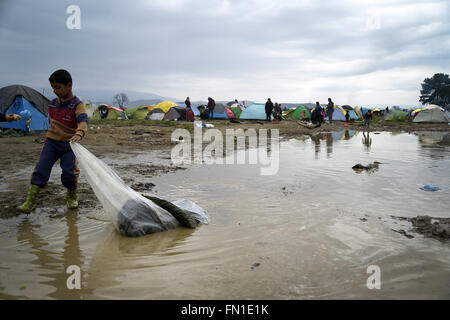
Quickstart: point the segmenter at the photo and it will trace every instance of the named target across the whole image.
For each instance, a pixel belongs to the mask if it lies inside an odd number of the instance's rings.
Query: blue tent
[[[13,114],[11,113],[19,114],[24,111],[29,111],[31,117],[29,131],[42,130],[49,130],[49,125],[48,106],[49,100],[35,90],[25,86],[16,85],[0,88],[0,104],[1,112],[8,114]],[[18,121],[8,122],[0,122],[0,128],[13,128],[27,131],[27,119],[22,119]]]
[[[214,119],[228,119],[228,116],[226,110],[226,106],[222,103],[216,103],[214,109],[213,115]]]
[[[360,119],[360,116],[353,110],[347,110],[348,113],[349,111],[350,119],[355,120]]]
[[[345,118],[344,110],[345,111],[342,107],[338,106],[334,108],[333,117],[333,121],[343,121],[347,120]],[[328,114],[327,112],[325,119],[327,122],[329,119]]]
[[[263,104],[253,104],[244,109],[239,118],[240,119],[245,119],[262,120],[266,120],[265,105]],[[272,115],[271,118],[272,120]]]

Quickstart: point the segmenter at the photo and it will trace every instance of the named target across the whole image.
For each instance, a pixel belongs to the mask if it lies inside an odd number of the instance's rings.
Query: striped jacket
[[[60,103],[57,98],[53,99],[48,106],[48,109],[50,121],[50,127],[47,133],[47,137],[59,141],[69,141],[72,136],[76,134],[80,135],[83,139],[86,134],[88,127],[88,116],[84,104],[75,96],[67,101]]]

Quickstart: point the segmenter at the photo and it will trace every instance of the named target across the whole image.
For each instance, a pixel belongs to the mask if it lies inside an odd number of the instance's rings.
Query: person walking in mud
[[[272,109],[273,111],[274,106],[270,98],[268,98],[266,103],[265,105],[266,119],[267,121],[271,121]]]
[[[210,98],[212,97],[208,97],[208,102],[207,107],[209,111],[210,117],[210,119],[213,119],[214,115],[213,115],[214,113],[215,103],[214,99]]]
[[[371,109],[369,109],[364,116],[364,127],[370,128],[370,122],[372,119],[372,113]]]
[[[330,124],[332,123],[332,119],[334,110],[334,102],[330,99],[332,98],[328,98],[327,113],[329,118],[329,122]]]
[[[50,177],[51,171],[55,163],[59,158],[62,171],[61,178],[61,182],[67,188],[66,201],[68,209],[74,209],[78,207],[77,190],[77,184],[79,172],[76,162],[76,159],[69,142],[78,142],[85,137],[88,129],[88,116],[84,105],[79,98],[73,95],[72,90],[72,78],[69,72],[61,69],[51,74],[49,81],[57,98],[52,100],[48,106],[48,110],[50,121],[50,127],[47,132],[44,146],[41,152],[39,160],[32,175],[28,193],[25,202],[17,208],[20,212],[29,213],[33,209],[39,191],[46,186]]]

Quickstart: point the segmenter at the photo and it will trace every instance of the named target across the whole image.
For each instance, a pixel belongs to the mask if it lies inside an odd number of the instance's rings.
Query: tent
[[[417,114],[413,121],[414,122],[427,122],[442,123],[446,123],[450,122],[450,120],[446,113],[439,107],[427,106],[429,107],[425,107],[422,111]]]
[[[252,104],[243,110],[240,116],[240,119],[265,120],[266,120],[265,105],[266,104]],[[272,115],[270,119],[273,119]]]
[[[298,106],[297,108],[288,110],[285,114],[284,117],[284,119],[291,119],[300,120],[304,118],[312,119],[311,118],[311,113],[308,108],[307,108],[304,106]]]
[[[213,117],[215,119],[227,119],[228,117],[227,113],[226,112],[226,107],[224,104],[220,103],[216,103],[214,108]]]
[[[340,106],[335,106],[333,114],[333,121],[344,121],[346,120],[345,115],[346,111]],[[359,119],[359,117],[354,110],[350,110],[350,119]],[[328,112],[324,120],[329,120],[328,116]]]
[[[360,106],[356,106],[355,105],[354,110],[359,117],[362,118],[363,116],[362,108],[358,107]]]
[[[149,112],[149,110],[148,106],[137,106],[139,107],[128,108],[126,109],[126,113],[129,119],[146,119],[147,116]]]
[[[114,120],[121,119],[124,117],[123,112],[120,108],[113,106],[112,106],[105,104],[100,104],[97,108],[93,114],[91,118],[93,120],[103,120],[101,119],[108,120]],[[102,114],[103,112],[103,116],[102,118]]]
[[[21,85],[11,85],[0,89],[0,109],[2,113],[9,114],[14,113],[18,114],[23,111],[29,111],[31,114],[31,118],[12,122],[0,122],[0,128],[13,128],[28,131],[27,126],[27,121],[30,120],[29,125],[29,131],[44,130],[48,130],[49,126],[48,106],[49,100],[44,96],[35,90],[31,88]]]
[[[177,109],[173,108],[169,108],[171,109],[164,115],[163,120],[179,120],[177,119],[181,118],[181,114],[179,113]]]
[[[154,107],[151,109],[155,109],[157,108],[161,109],[166,113],[173,107],[178,106],[175,102],[169,101],[164,101],[158,104]],[[149,111],[151,111],[150,109]]]
[[[347,105],[343,105],[342,108],[347,111],[352,110],[354,110],[351,106]]]
[[[153,110],[148,112],[147,116],[147,120],[163,120],[165,115],[164,111],[162,109],[156,108],[158,109],[153,109]]]
[[[352,110],[347,110],[348,114],[349,113],[351,121],[352,120],[357,120],[361,118],[361,117],[355,110],[351,109]]]
[[[243,110],[243,109],[242,105],[235,103],[231,105],[230,108],[233,113],[235,117],[235,118],[239,118]]]
[[[231,109],[227,107],[226,110],[227,115],[228,119],[233,119],[237,118],[235,114],[232,110],[233,109]]]
[[[388,121],[404,121],[406,118],[408,113],[400,110],[392,110],[389,114],[385,116],[385,120]]]
[[[437,105],[431,104],[427,105],[427,106],[423,108],[423,110],[436,109],[441,109],[441,107]]]
[[[349,113],[351,121],[352,120],[356,120],[361,118],[361,115],[358,113],[357,113],[355,109],[348,105],[345,105],[341,107],[347,112]],[[345,117],[345,112],[344,115]]]

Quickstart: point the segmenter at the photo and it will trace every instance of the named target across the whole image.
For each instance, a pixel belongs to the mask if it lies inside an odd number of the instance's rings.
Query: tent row
[[[34,89],[21,85],[12,85],[0,89],[0,111],[5,114],[14,113],[18,114],[24,111],[29,111],[31,116],[28,120],[24,119],[12,122],[0,122],[0,128],[12,128],[26,131],[49,130],[48,99]],[[91,120],[99,120],[103,119],[112,120],[128,118],[129,119],[172,120],[186,120],[186,108],[172,101],[164,101],[154,106],[140,106],[123,110],[114,106],[103,104],[98,106],[91,116]],[[213,115],[215,119],[231,119],[266,120],[265,104],[253,103],[245,108],[240,104],[231,102],[226,105],[221,103],[216,104]],[[414,122],[435,122],[448,123],[450,114],[441,107],[434,105],[429,105],[421,109],[416,109],[408,113],[398,110],[393,110],[385,116],[385,120],[401,120],[410,119]],[[345,113],[349,113],[351,119],[361,119],[369,109],[361,107],[353,107],[345,105],[335,107],[332,120],[345,121]],[[283,112],[283,118],[297,120],[310,119],[312,110],[305,106],[300,106]],[[192,107],[193,114],[199,116],[209,112],[204,105]]]

